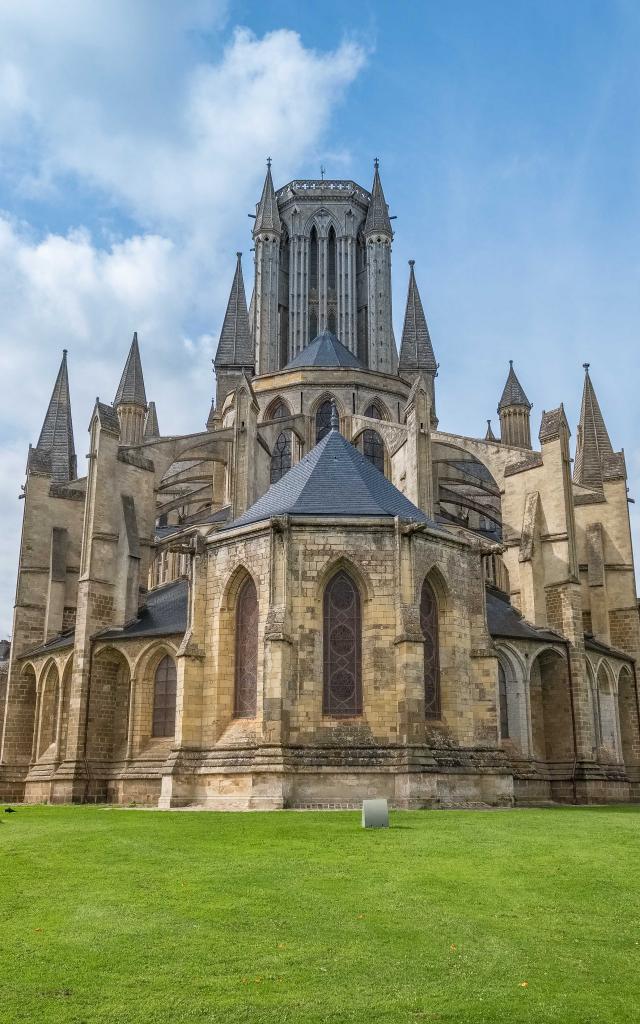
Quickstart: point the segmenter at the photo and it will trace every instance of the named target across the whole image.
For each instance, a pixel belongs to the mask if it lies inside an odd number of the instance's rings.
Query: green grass
[[[530,810],[507,812],[394,812],[391,830],[365,832],[353,812],[245,814],[169,813],[84,807],[20,808],[12,815],[0,814],[0,1022],[147,1024],[215,1021],[256,1022],[520,1022],[581,1024],[639,1021],[640,808]]]

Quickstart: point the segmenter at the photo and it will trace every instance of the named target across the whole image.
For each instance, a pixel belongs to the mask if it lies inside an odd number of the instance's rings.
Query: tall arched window
[[[318,287],[318,238],[315,226],[311,229],[309,247],[309,287],[317,291]]]
[[[327,325],[328,329],[332,334],[336,334],[336,312],[332,309],[328,311],[327,321]]]
[[[425,638],[424,649],[424,680],[425,702],[425,717],[430,720],[439,719],[441,714],[440,695],[439,638],[437,600],[429,582],[425,579],[422,587],[420,605],[420,622],[422,632]]]
[[[332,226],[329,230],[327,242],[327,288],[335,290],[336,288],[336,236],[334,228]]]
[[[291,468],[292,460],[292,440],[291,431],[285,430],[278,433],[271,457],[270,480],[272,484],[276,482]],[[280,400],[269,410],[269,419],[281,419],[289,416],[290,412],[284,401]]]
[[[505,670],[501,662],[498,662],[499,703],[500,725],[500,735],[502,739],[509,738],[508,698],[507,693],[507,679]]]
[[[309,341],[311,342],[317,338],[318,334],[318,317],[317,312],[315,308],[311,308],[309,315]]]
[[[243,583],[238,594],[236,609],[235,652],[235,683],[234,716],[238,718],[255,718],[257,703],[258,616],[258,603],[255,585],[250,576]]]
[[[167,655],[160,662],[155,673],[152,736],[157,737],[174,737],[175,731],[177,680],[176,667],[173,659]]]
[[[323,714],[338,716],[354,716],[362,713],[361,651],[361,618],[360,595],[357,587],[346,571],[340,570],[330,581],[325,589],[323,607]]]
[[[320,441],[331,429],[332,401],[327,398],[319,407],[316,414],[316,443]]]
[[[376,430],[366,429],[360,436],[357,442],[357,446],[365,457],[381,472],[384,473],[385,467],[385,451],[383,439]],[[365,410],[364,415],[368,417],[380,420],[382,416],[378,406],[372,403]]]

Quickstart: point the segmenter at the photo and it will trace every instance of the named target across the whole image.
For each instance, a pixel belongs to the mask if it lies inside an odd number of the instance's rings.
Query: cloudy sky
[[[162,432],[192,431],[205,424],[213,387],[211,361],[238,250],[243,250],[250,280],[250,220],[270,154],[277,186],[295,176],[352,177],[368,186],[377,155],[395,226],[394,289],[396,332],[400,334],[409,259],[413,257],[438,359],[438,399],[441,428],[477,436],[495,410],[511,357],[533,406],[534,433],[542,410],[564,402],[572,426],[578,420],[583,361],[588,360],[614,446],[626,448],[631,496],[640,495],[640,416],[638,411],[640,296],[640,6],[633,0],[482,0],[313,4],[236,0],[2,0],[0,7],[0,459],[0,635],[9,633],[22,509],[18,497],[29,441],[35,444],[63,347],[68,348],[77,451],[83,467],[89,414],[96,395],[112,400],[133,330],[139,331],[148,396],[156,400]]]

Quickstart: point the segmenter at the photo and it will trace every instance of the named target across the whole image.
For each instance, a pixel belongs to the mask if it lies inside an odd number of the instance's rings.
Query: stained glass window
[[[247,718],[255,717],[257,702],[258,615],[258,603],[255,584],[249,576],[241,586],[237,599],[236,612],[235,679],[234,717]]]
[[[332,401],[328,399],[323,402],[318,409],[316,415],[316,444],[331,430]]]
[[[271,456],[270,480],[272,484],[276,482],[292,467],[292,440],[291,431],[285,430],[278,435]],[[280,401],[270,410],[269,419],[281,419],[290,416],[289,409],[283,401]]]
[[[441,714],[440,701],[440,677],[439,656],[438,609],[435,595],[429,582],[425,580],[422,587],[420,607],[420,622],[422,632],[425,638],[424,649],[424,679],[425,701],[425,715],[427,719],[439,719]]]
[[[353,716],[362,714],[361,656],[361,612],[359,591],[348,574],[342,570],[331,579],[325,590],[323,612],[324,623],[323,692],[323,714],[337,716]]]
[[[176,666],[173,659],[167,655],[160,662],[155,672],[154,689],[153,722],[152,736],[157,737],[174,737],[175,731],[177,680]]]

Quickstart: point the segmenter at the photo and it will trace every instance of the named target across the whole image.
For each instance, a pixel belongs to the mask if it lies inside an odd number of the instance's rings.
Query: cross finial
[[[379,159],[380,158],[376,157],[374,159],[374,168],[377,170],[379,167]]]
[[[269,169],[271,168],[272,160],[272,159],[269,155],[267,158],[267,168]]]
[[[324,176],[326,172],[325,168],[321,163],[320,170],[321,176],[321,180],[324,180]]]
[[[242,256],[242,252],[241,251],[237,251],[236,254],[238,262],[240,262]]]
[[[411,269],[412,267],[412,270],[415,265],[415,261],[414,259],[410,259],[408,262]]]
[[[513,366],[513,359],[510,359],[509,362],[510,368],[514,367]]]
[[[332,404],[330,424],[331,430],[339,430],[339,419],[336,405],[334,400]]]
[[[586,362],[582,364],[585,371],[586,372],[588,372],[590,365],[590,363]]]

